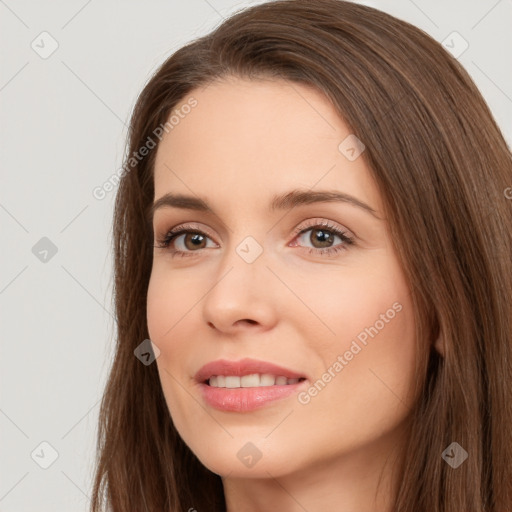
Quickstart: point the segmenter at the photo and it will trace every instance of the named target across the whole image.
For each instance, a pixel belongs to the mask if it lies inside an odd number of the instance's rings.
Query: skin
[[[209,235],[199,249],[180,235],[173,247],[194,254],[186,257],[172,257],[169,250],[156,247],[147,298],[147,320],[151,340],[161,350],[156,362],[170,415],[181,437],[206,467],[222,477],[228,512],[342,510],[346,512],[391,511],[396,478],[393,454],[398,454],[405,436],[405,422],[414,400],[414,363],[417,356],[411,295],[391,242],[381,197],[362,155],[351,162],[337,147],[351,132],[322,93],[308,87],[283,81],[251,80],[230,77],[190,93],[199,103],[164,137],[158,147],[155,165],[155,200],[168,192],[199,196],[206,200],[215,214],[168,207],[156,210],[154,218],[155,243],[171,229],[187,222]],[[297,393],[252,412],[239,413],[219,411],[204,403],[193,375],[206,363],[221,358],[236,360],[247,357],[273,362],[311,376],[310,386],[344,354],[363,330],[372,326],[397,302],[401,308],[355,356],[306,404],[299,402]],[[273,195],[297,188],[345,192],[370,205],[378,217],[348,203],[326,202],[297,206],[289,211],[271,211],[268,204]],[[310,248],[334,247],[344,243],[337,237],[323,245],[315,239],[315,229],[294,236],[295,227],[308,227],[310,220],[326,221],[354,236],[354,244],[333,255],[308,254]],[[243,260],[235,249],[248,236],[252,236],[264,251],[252,264]],[[261,459],[251,468],[242,464],[236,454],[249,441],[261,452]]]

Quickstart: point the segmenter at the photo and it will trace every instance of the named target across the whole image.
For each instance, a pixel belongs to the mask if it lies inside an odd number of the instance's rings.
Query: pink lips
[[[203,366],[197,373],[195,377],[198,382],[203,382],[215,375],[222,375],[241,376],[258,373],[259,374],[270,374],[278,376],[284,376],[288,378],[305,378],[306,376],[288,369],[268,362],[246,358],[238,361],[230,361],[222,359],[211,362]]]
[[[269,402],[287,397],[308,385],[306,376],[286,368],[267,362],[246,358],[238,361],[219,360],[211,362],[205,365],[196,373],[195,378],[199,385],[204,399],[211,406],[222,411],[245,412],[254,410],[264,406]],[[236,388],[220,388],[209,386],[208,379],[213,375],[242,376],[256,373],[287,377],[288,379],[299,378],[305,379],[294,384],[278,385],[258,387]]]

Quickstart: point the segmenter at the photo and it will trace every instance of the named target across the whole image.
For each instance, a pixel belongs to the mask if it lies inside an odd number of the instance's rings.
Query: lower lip
[[[209,386],[208,384],[202,383],[200,385],[201,392],[206,402],[211,406],[222,411],[243,412],[249,412],[263,407],[271,402],[288,397],[307,385],[307,379],[306,380],[293,384],[243,388],[222,388]]]

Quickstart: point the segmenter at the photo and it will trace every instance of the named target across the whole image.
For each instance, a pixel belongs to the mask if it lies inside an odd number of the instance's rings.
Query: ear
[[[445,348],[444,337],[440,333],[438,337],[433,344],[436,351],[443,357],[444,357],[445,353]]]

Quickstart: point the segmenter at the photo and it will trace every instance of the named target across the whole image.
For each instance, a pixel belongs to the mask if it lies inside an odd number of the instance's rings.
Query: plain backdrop
[[[238,2],[231,0],[192,0],[182,1],[56,0],[48,2],[0,0],[0,138],[1,156],[0,220],[2,240],[0,275],[1,334],[0,375],[0,512],[87,511],[90,499],[99,406],[113,352],[114,327],[112,298],[111,225],[115,189],[98,200],[92,193],[121,168],[127,125],[135,100],[148,77],[166,57],[187,42],[208,32],[235,10],[262,2]],[[462,63],[479,87],[508,141],[512,145],[512,30],[512,0],[384,0],[364,3],[378,8],[418,26],[442,43],[450,37]]]

